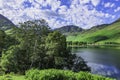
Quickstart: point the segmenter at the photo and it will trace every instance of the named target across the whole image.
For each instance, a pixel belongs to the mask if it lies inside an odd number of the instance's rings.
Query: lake
[[[78,54],[77,55],[82,57],[85,61],[87,61],[88,66],[91,67],[91,72],[94,74],[98,74],[109,77],[115,78],[119,80],[120,80],[120,50],[116,49],[99,48],[98,48],[72,48],[72,53]]]

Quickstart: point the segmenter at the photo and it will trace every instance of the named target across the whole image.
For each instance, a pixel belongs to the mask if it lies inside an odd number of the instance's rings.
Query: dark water
[[[118,80],[120,80],[120,50],[114,49],[107,49],[103,48],[105,49],[91,48],[74,48],[72,49],[73,53],[77,54],[77,55],[82,57],[85,61],[87,61],[88,66],[90,66],[92,71],[92,73],[97,74],[103,75],[104,76],[116,78]]]

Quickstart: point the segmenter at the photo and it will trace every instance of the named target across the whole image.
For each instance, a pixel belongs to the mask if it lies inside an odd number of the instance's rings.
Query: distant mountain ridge
[[[73,25],[67,25],[69,26],[65,26],[55,29],[56,31],[60,31],[62,33],[67,33],[72,32],[70,33],[78,32],[82,32],[83,30],[83,29],[77,26]]]
[[[79,33],[91,30],[97,30],[102,29],[108,26],[109,25],[111,24],[102,24],[100,25],[94,26],[89,29],[85,29],[81,28],[78,26],[73,25],[69,25],[58,28],[55,29],[55,30],[60,32],[63,33],[72,33],[81,32]]]
[[[15,27],[15,26],[9,19],[4,16],[0,14],[0,29],[3,30],[7,30],[13,27]]]

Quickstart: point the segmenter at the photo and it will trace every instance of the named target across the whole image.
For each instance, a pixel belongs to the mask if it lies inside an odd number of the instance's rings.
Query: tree
[[[51,67],[57,67],[55,68],[62,67],[63,67],[64,63],[64,60],[68,53],[69,53],[67,48],[66,37],[60,33],[56,31],[55,31],[51,33],[47,36],[45,43],[46,43],[45,46],[47,52],[46,53],[46,54],[50,60],[51,60],[49,64],[53,63],[52,64],[53,66]]]
[[[34,67],[35,68],[40,68],[44,67],[42,65],[42,61],[45,55],[44,43],[45,43],[44,39],[50,31],[49,27],[46,24],[45,26],[46,22],[42,20],[43,21],[39,20],[38,21],[34,20],[36,21],[28,21],[24,23],[21,23],[19,27],[20,28],[15,28],[13,32],[12,33],[13,35],[11,36],[18,40],[19,43],[17,44],[12,45],[12,46],[4,51],[3,52],[3,53],[1,61],[2,66],[1,64],[1,66],[4,70],[9,71],[18,72],[22,72],[27,71],[26,70]],[[16,68],[13,70],[12,66]]]
[[[18,46],[11,46],[11,48],[10,46],[8,50],[3,52],[2,58],[1,62],[2,68],[5,72],[13,72],[18,73],[16,72],[21,72],[21,73],[28,69],[30,63],[29,60],[29,56],[28,55],[30,54],[26,54],[26,50],[24,49],[22,49]]]
[[[0,30],[0,56],[3,48],[4,48],[5,44],[5,39],[6,35],[4,31]]]
[[[20,44],[19,43],[15,38],[10,36],[11,35],[7,35],[4,31],[0,30],[0,58],[2,54],[3,49],[4,50],[5,50],[11,46],[16,44]]]
[[[69,69],[75,71],[80,71],[80,70],[84,71],[82,70],[86,71],[90,71],[90,69],[86,64],[86,63],[81,57],[77,57],[75,54],[71,54],[71,52],[67,47],[66,37],[59,32],[55,31],[51,33],[47,36],[45,43],[46,42],[45,48],[46,46],[46,52],[47,50],[46,54],[49,60],[48,65],[52,65],[49,67],[60,69],[65,69],[63,68]]]

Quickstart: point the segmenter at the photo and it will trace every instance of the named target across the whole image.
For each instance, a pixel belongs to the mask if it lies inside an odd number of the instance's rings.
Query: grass
[[[26,77],[25,76],[19,75],[14,75],[8,74],[6,75],[0,76],[0,80],[28,80],[24,78]]]
[[[85,31],[81,33],[77,33],[76,35],[68,35],[67,37],[67,41],[71,41],[76,42],[76,41],[83,42],[81,41],[88,42],[95,42],[96,41],[100,43],[109,42],[115,42],[120,43],[120,22],[115,22],[117,23],[114,23],[108,26],[101,29],[93,30],[93,29]]]

